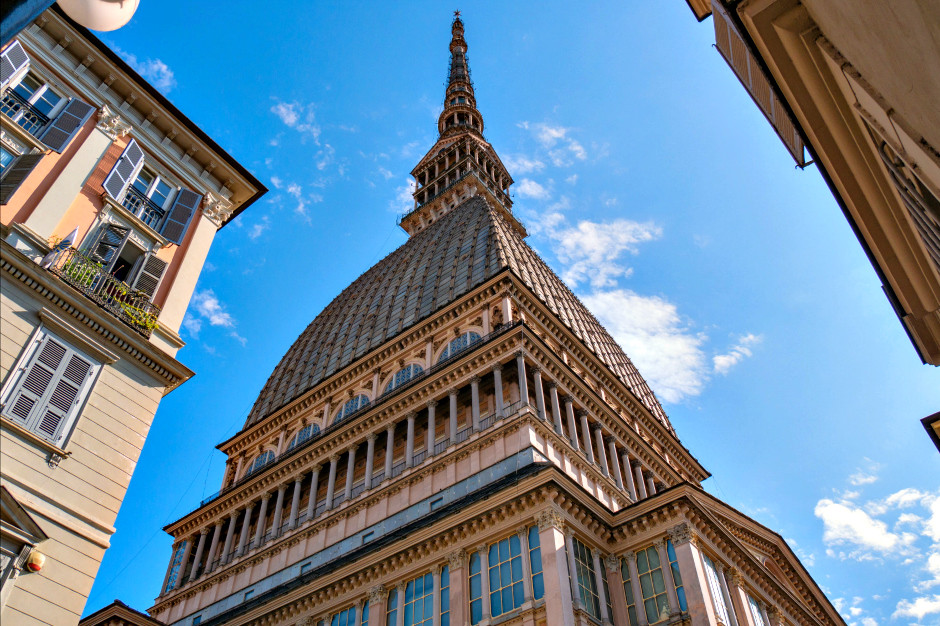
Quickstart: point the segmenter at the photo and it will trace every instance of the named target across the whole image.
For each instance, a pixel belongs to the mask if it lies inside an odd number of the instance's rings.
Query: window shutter
[[[22,77],[29,65],[29,59],[25,51],[19,41],[14,41],[2,52],[2,60],[0,60],[2,83],[0,83],[0,90],[6,90],[7,87],[13,87],[13,81]]]
[[[40,407],[42,398],[46,394],[68,349],[47,335],[42,340],[36,351],[25,367],[27,373],[17,385],[12,394],[5,410],[11,416],[24,424],[28,424]]]
[[[138,172],[144,161],[144,154],[135,140],[131,139],[126,148],[104,181],[103,186],[106,192],[115,200],[119,199],[124,192],[134,179],[134,174]]]
[[[0,181],[0,204],[7,204],[23,181],[27,178],[30,173],[35,166],[44,155],[40,153],[38,154],[28,154],[17,157],[12,163],[7,166]]]
[[[49,384],[52,389],[46,404],[42,409],[42,414],[34,428],[40,434],[52,441],[57,441],[62,438],[70,417],[74,417],[74,413],[69,414],[79,400],[84,383],[90,378],[93,372],[93,367],[91,363],[69,349],[68,354],[55,379]]]
[[[134,283],[133,288],[143,292],[152,300],[163,274],[167,268],[167,263],[155,255],[151,254],[146,259],[142,266]]]
[[[44,144],[54,151],[61,153],[78,131],[85,123],[95,110],[94,107],[77,98],[72,98],[55,119],[46,129],[40,139]]]
[[[130,230],[127,228],[112,224],[109,224],[103,228],[96,242],[92,247],[89,255],[92,260],[105,266],[110,263]]]
[[[188,225],[192,217],[202,200],[202,196],[188,189],[180,189],[173,203],[162,229],[161,234],[169,240],[180,245]]]

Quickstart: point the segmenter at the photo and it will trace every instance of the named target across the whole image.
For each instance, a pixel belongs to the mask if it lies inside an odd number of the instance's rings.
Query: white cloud
[[[388,180],[394,177],[394,174],[389,170],[383,167],[379,167],[378,170],[379,174],[386,180]]]
[[[279,177],[275,176],[271,176],[270,180],[275,189],[279,190],[282,189],[284,183],[283,182]]]
[[[749,333],[740,337],[736,345],[731,348],[727,353],[713,356],[713,366],[715,372],[722,375],[726,375],[731,368],[744,359],[752,356],[752,352],[751,347],[760,343],[764,338],[760,335],[756,335]]]
[[[585,304],[601,321],[634,362],[658,396],[666,402],[676,403],[689,396],[699,395],[707,378],[707,363],[703,348],[706,337],[691,331],[681,319],[675,305],[662,298],[642,296],[624,288],[581,297]]]
[[[115,51],[139,74],[159,91],[165,94],[169,93],[177,84],[173,71],[160,59],[147,59],[143,61],[139,60],[134,54],[123,51],[119,48],[115,47]]]
[[[323,148],[316,153],[315,158],[315,164],[318,170],[323,170],[334,161],[335,153],[335,149],[329,144],[325,144]]]
[[[547,199],[550,195],[548,190],[544,186],[528,178],[524,178],[516,184],[516,193],[521,197],[537,199]]]
[[[863,560],[870,558],[871,552],[886,553],[903,547],[912,541],[909,537],[890,532],[883,521],[872,518],[868,513],[851,502],[846,500],[838,502],[828,499],[818,501],[814,511],[815,515],[822,520],[824,527],[823,541],[829,546],[849,545],[857,549],[845,556],[854,560]]]
[[[389,207],[391,211],[400,214],[407,213],[414,209],[414,201],[413,194],[416,188],[416,182],[412,179],[407,179],[404,185],[397,187],[395,198],[390,202]]]
[[[504,164],[512,176],[520,176],[528,174],[541,172],[545,166],[544,162],[536,158],[531,158],[524,155],[508,155],[502,159]]]
[[[203,291],[198,291],[194,293],[192,300],[195,310],[213,326],[220,326],[228,328],[234,328],[235,322],[231,315],[227,312],[212,290],[208,289]]]
[[[558,125],[551,125],[544,123],[531,123],[524,121],[518,124],[519,127],[529,131],[547,153],[553,164],[557,167],[565,167],[573,164],[572,158],[583,161],[587,159],[587,153],[582,144],[570,136],[571,128]]]
[[[940,613],[940,594],[936,594],[930,597],[925,596],[917,598],[912,602],[908,600],[903,600],[898,603],[895,611],[892,615],[893,620],[902,617],[912,617],[918,620],[922,620],[925,616]]]
[[[304,105],[298,102],[285,102],[277,100],[269,110],[287,126],[295,130],[305,138],[310,137],[318,146],[321,132],[320,126],[316,123],[315,108],[313,104]]]
[[[198,338],[200,332],[202,327],[202,320],[193,316],[191,313],[187,312],[184,317],[182,325],[193,338]]]
[[[576,184],[578,179],[578,175],[577,174],[573,174],[565,179],[565,182],[572,185]]]
[[[265,215],[257,222],[251,226],[248,233],[248,237],[252,240],[256,240],[262,234],[270,228],[270,221],[269,216]]]

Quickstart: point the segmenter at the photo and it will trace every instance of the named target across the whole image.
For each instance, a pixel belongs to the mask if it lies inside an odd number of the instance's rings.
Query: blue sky
[[[786,538],[850,624],[863,626],[940,623],[940,458],[918,421],[940,405],[940,373],[920,363],[854,235],[814,166],[800,171],[712,45],[712,22],[698,24],[684,2],[597,2],[351,3],[269,2],[190,3],[145,1],[128,27],[102,35],[175,103],[273,190],[218,235],[182,332],[188,344],[178,357],[198,374],[161,403],[85,612],[92,612],[117,598],[145,610],[156,596],[168,562],[170,539],[160,528],[191,510],[220,486],[224,458],[213,446],[238,431],[272,368],[311,319],[352,280],[406,240],[394,217],[410,205],[408,173],[434,141],[447,67],[451,12],[462,8],[477,99],[489,139],[514,176],[514,209],[528,227],[532,244],[609,328],[656,390],[683,442],[713,474],[704,487]]]

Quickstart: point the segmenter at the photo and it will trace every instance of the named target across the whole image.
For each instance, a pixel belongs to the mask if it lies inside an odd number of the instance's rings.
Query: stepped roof
[[[473,196],[432,223],[355,280],[330,303],[299,336],[269,377],[247,419],[246,427],[261,420],[333,374],[505,270],[511,270],[592,351],[620,378],[653,415],[669,426],[668,419],[655,396],[627,355],[583,304],[523,239],[523,233],[481,196]]]

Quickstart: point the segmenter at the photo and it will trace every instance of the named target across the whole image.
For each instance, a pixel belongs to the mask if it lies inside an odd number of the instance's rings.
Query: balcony
[[[164,209],[159,206],[134,187],[135,186],[129,186],[121,203],[128,211],[140,219],[148,226],[156,230],[165,215]]]
[[[0,111],[5,115],[14,121],[34,137],[38,137],[50,120],[47,116],[38,110],[26,100],[12,90],[9,90],[3,97],[0,103]]]
[[[145,338],[149,338],[156,327],[160,309],[151,303],[147,295],[133,290],[125,283],[106,273],[100,264],[89,259],[73,248],[57,253],[48,269],[57,276],[136,331]]]

